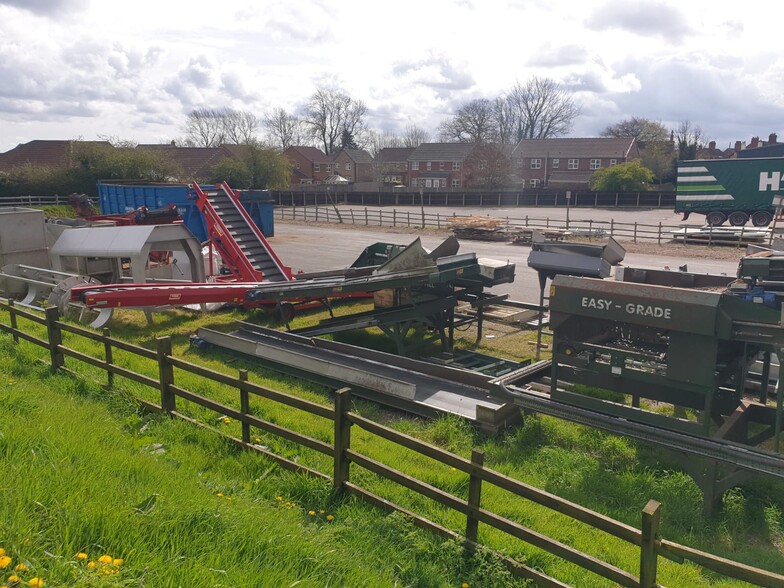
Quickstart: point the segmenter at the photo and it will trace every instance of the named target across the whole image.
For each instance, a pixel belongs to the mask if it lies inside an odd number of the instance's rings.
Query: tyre
[[[761,227],[769,225],[772,220],[772,214],[767,211],[755,211],[751,216],[751,220],[753,225],[757,227]]]
[[[721,212],[717,211],[712,211],[706,215],[706,221],[708,225],[713,226],[720,226],[725,222],[726,218],[725,214]]]
[[[730,225],[735,226],[743,226],[748,222],[749,218],[748,214],[742,211],[733,211],[728,218]]]

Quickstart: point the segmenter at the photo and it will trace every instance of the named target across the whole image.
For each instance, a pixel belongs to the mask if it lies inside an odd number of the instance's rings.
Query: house
[[[136,149],[153,150],[165,157],[172,163],[176,170],[175,174],[178,180],[183,182],[194,181],[198,182],[211,180],[211,167],[228,158],[234,158],[239,156],[233,149],[240,146],[230,145],[218,147],[177,147],[174,142],[161,144],[138,144]]]
[[[359,149],[341,149],[333,158],[333,174],[340,175],[350,182],[368,182],[373,181],[373,158],[367,151]]]
[[[780,157],[784,157],[784,143],[777,142],[777,134],[771,133],[767,141],[760,141],[759,137],[753,137],[748,145],[743,149],[738,148],[740,142],[736,142],[736,148],[734,156],[738,158]]]
[[[303,185],[321,184],[330,176],[334,175],[333,170],[333,160],[321,150],[315,147],[305,146],[291,146],[282,153],[291,163],[293,167],[291,183],[291,187]]]
[[[390,147],[380,149],[374,160],[374,178],[380,185],[395,186],[408,186],[408,158],[416,149],[412,147],[402,148],[394,148]]]
[[[17,145],[16,147],[4,153],[0,153],[0,171],[8,171],[14,168],[28,165],[38,167],[48,167],[53,168],[70,167],[76,164],[75,157],[77,145],[96,145],[112,147],[108,141],[49,140],[34,140],[27,143]]]
[[[560,189],[589,189],[590,179],[593,173],[600,168],[610,167],[640,158],[640,150],[634,138],[613,138],[576,138],[524,139],[519,142],[512,153],[512,169],[518,183],[527,188],[546,187]]]
[[[464,165],[467,159],[475,149],[475,145],[467,143],[423,143],[407,157],[409,186],[410,189],[428,188],[465,188]]]

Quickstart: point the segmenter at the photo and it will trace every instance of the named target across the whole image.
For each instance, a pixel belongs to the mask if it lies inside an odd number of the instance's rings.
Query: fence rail
[[[520,206],[529,207],[564,207],[585,208],[598,207],[673,208],[675,204],[675,191],[621,192],[604,192],[549,190],[499,191],[472,191],[450,190],[428,191],[345,191],[338,187],[321,186],[321,189],[282,191],[271,192],[272,199],[279,206],[301,206],[338,204],[368,206],[408,206],[482,207]]]
[[[174,357],[170,337],[158,337],[155,351],[121,341],[110,336],[105,328],[101,334],[61,321],[57,307],[46,308],[44,316],[14,306],[13,301],[0,299],[0,307],[9,317],[8,324],[0,321],[0,331],[48,350],[52,372],[65,368],[65,358],[69,357],[106,371],[109,385],[113,385],[113,375],[120,375],[160,391],[160,403],[137,399],[146,407],[209,429],[275,461],[282,467],[331,481],[336,493],[349,493],[384,509],[404,513],[418,525],[442,536],[461,540],[468,552],[476,548],[480,523],[548,552],[622,586],[656,588],[658,557],[662,556],[681,563],[688,560],[716,573],[766,587],[784,587],[784,576],[728,560],[659,538],[660,504],[650,500],[642,512],[642,525],[638,529],[526,484],[484,466],[482,452],[477,450],[467,459],[386,427],[350,411],[350,393],[347,388],[337,392],[333,409],[252,383],[244,369],[235,377]],[[640,548],[639,576],[567,545],[482,507],[482,490],[485,485],[508,492],[513,499],[526,499]],[[467,498],[456,496],[352,449],[351,438],[352,426],[469,475]],[[351,482],[351,465],[363,468],[465,516],[463,533],[444,527]],[[333,422],[333,443],[319,440],[260,418],[251,412],[250,394],[290,406]],[[292,461],[250,441],[253,427],[333,458],[331,475]],[[203,396],[176,384],[175,368],[212,382],[235,388],[240,396],[239,409]],[[177,410],[178,398],[242,423],[242,438],[233,437]],[[136,373],[113,363],[113,348],[136,354],[157,363],[157,378]],[[543,586],[566,586],[561,581],[499,554],[510,570]],[[104,356],[98,358],[63,345],[63,332],[103,343]],[[47,340],[30,335],[19,326],[19,319],[46,326]]]
[[[17,196],[0,198],[0,207],[29,207],[38,206],[61,205],[69,204],[67,196],[51,195],[53,196]]]
[[[674,242],[683,245],[732,246],[741,247],[750,242],[770,243],[774,235],[774,230],[757,227],[736,227],[729,233],[727,227],[703,227],[703,232],[698,235],[683,233],[682,225],[650,224],[634,222],[583,220],[568,220],[526,215],[519,217],[488,217],[488,219],[498,221],[498,225],[487,231],[487,239],[512,241],[529,238],[533,231],[545,232],[549,238],[572,238],[603,239],[610,237],[631,242],[668,243]],[[411,210],[361,208],[330,206],[276,207],[276,213],[280,220],[391,227],[459,230],[463,216],[455,212],[443,213],[429,209]]]

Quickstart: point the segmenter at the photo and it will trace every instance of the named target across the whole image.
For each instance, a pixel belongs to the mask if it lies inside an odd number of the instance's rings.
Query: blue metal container
[[[180,217],[196,238],[203,242],[208,239],[206,223],[202,214],[189,196],[188,184],[150,184],[110,183],[98,182],[98,189],[100,210],[101,214],[120,214],[130,212],[144,205],[151,210],[163,208],[173,204],[177,207]],[[274,237],[273,200],[267,191],[240,191],[240,200],[257,226],[265,237]],[[214,186],[202,186],[203,189],[214,189]]]

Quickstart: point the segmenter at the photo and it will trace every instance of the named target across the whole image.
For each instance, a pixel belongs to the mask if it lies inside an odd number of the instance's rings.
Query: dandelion
[[[326,518],[327,521],[331,522],[333,521],[335,517],[334,516],[330,514],[331,515],[327,515]]]
[[[112,563],[114,564],[112,565],[119,567],[123,565],[124,561],[122,558],[115,558]]]
[[[101,556],[98,560],[99,563],[105,564],[109,564],[111,563],[113,559],[111,555],[106,555],[106,554]]]
[[[326,511],[322,509],[318,512],[321,514],[324,514],[325,512]]]
[[[96,562],[94,561],[89,561],[86,567],[90,569],[96,568],[97,566]]]
[[[279,496],[279,495],[275,497],[275,500],[280,502],[281,501],[283,500],[282,496]]]
[[[455,467],[451,467],[451,471],[454,472],[458,471],[457,470],[457,468]]]
[[[42,588],[44,585],[44,581],[43,579],[38,577],[33,577],[29,582],[29,586],[38,588]]]
[[[461,584],[461,588],[469,588],[469,584],[466,582],[464,582]]]
[[[231,419],[228,417],[224,417],[222,420],[223,423],[225,424],[229,424],[231,423]]]
[[[255,437],[254,440],[255,443],[260,443],[261,441],[261,439],[259,437]]]
[[[309,512],[308,510],[308,514],[311,516],[315,516],[316,512],[314,510],[310,510]]]
[[[11,557],[5,555],[1,555],[3,556],[0,556],[0,569],[4,569],[8,567],[12,561]]]
[[[6,552],[4,548],[0,547],[0,556],[5,556]]]
[[[75,559],[78,561],[83,561],[87,559],[88,558],[88,554],[84,552],[80,552],[75,555]]]
[[[27,567],[25,563],[21,562],[15,566],[14,571],[23,571],[27,569]]]
[[[224,496],[223,493],[219,492],[217,493],[216,494],[217,497],[222,497]]]
[[[7,578],[7,581],[9,585],[13,585],[19,583],[20,581],[20,577],[14,574],[13,574]]]

